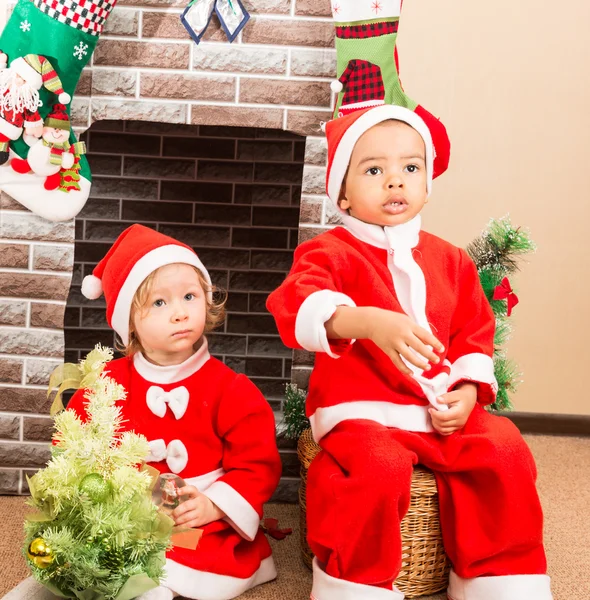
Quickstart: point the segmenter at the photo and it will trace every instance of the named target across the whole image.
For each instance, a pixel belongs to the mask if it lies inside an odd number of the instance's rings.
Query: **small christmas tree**
[[[512,329],[508,319],[518,300],[511,287],[508,278],[519,270],[519,259],[524,255],[537,249],[527,230],[513,227],[508,216],[500,219],[492,219],[482,234],[468,245],[466,250],[476,264],[483,289],[495,315],[496,323],[494,342],[494,369],[498,387],[496,401],[489,406],[489,410],[507,410],[512,409],[510,394],[515,392],[520,374],[515,363],[506,357],[504,347],[511,334]],[[287,384],[284,407],[285,436],[292,439],[298,439],[302,432],[311,425],[305,414],[305,404],[306,392],[293,384]]]
[[[47,466],[28,481],[31,494],[29,503],[40,512],[28,517],[25,525],[26,537],[24,552],[35,578],[58,595],[83,600],[129,600],[158,585],[161,577],[173,524],[172,520],[157,509],[151,498],[153,479],[148,470],[140,467],[149,450],[144,436],[121,431],[122,420],[121,409],[114,403],[125,398],[125,389],[103,373],[104,364],[112,359],[112,350],[97,346],[79,366],[64,364],[52,378],[49,391],[59,383],[58,395],[65,389],[78,386],[86,389],[88,419],[84,422],[73,411],[65,410],[56,415],[51,458]]]
[[[508,277],[514,275],[519,269],[519,261],[522,256],[535,250],[536,246],[525,229],[513,227],[508,216],[500,219],[492,219],[482,234],[467,246],[466,250],[477,266],[481,284],[496,318],[496,327],[494,343],[494,360],[495,376],[498,383],[498,391],[495,403],[489,406],[491,410],[503,410],[512,409],[510,394],[515,391],[519,382],[520,373],[515,363],[506,357],[504,347],[511,334],[512,328],[508,320],[514,306],[519,302],[511,287]]]

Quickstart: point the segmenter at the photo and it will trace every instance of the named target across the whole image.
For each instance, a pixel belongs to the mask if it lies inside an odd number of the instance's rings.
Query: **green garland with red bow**
[[[486,230],[465,248],[477,266],[481,283],[496,318],[495,347],[494,358],[495,374],[499,387],[496,401],[490,408],[494,410],[502,410],[513,409],[509,397],[516,389],[520,380],[520,374],[516,364],[506,356],[504,348],[512,330],[509,318],[519,300],[512,287],[510,279],[519,269],[519,263],[523,256],[534,251],[536,247],[527,230],[519,227],[515,228],[508,217],[491,220]]]

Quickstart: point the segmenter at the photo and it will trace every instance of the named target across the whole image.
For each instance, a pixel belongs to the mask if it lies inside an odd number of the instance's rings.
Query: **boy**
[[[444,545],[453,565],[448,592],[450,600],[548,600],[552,599],[542,540],[542,513],[535,486],[536,470],[532,455],[515,426],[506,419],[490,415],[482,406],[493,402],[497,388],[493,368],[494,317],[480,285],[476,268],[465,252],[422,230],[420,212],[427,202],[432,185],[434,150],[430,131],[418,114],[399,106],[384,105],[357,112],[328,123],[328,194],[342,214],[343,225],[302,244],[296,251],[292,269],[284,282],[267,300],[285,344],[318,353],[308,388],[307,411],[315,438],[324,450],[310,466],[308,478],[308,539],[315,555],[312,600],[400,600],[404,597],[393,584],[401,566],[400,522],[409,508],[412,468],[418,462],[433,470],[437,478]]]

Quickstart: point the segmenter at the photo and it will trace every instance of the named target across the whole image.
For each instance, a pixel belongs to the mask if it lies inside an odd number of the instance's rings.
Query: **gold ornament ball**
[[[32,540],[28,547],[27,554],[29,560],[39,568],[44,569],[51,565],[54,558],[51,550],[43,538],[39,537]]]

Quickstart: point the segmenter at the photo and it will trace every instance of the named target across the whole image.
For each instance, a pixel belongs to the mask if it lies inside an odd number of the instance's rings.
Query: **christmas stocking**
[[[436,153],[433,176],[437,177],[447,169],[450,155],[450,142],[444,125],[434,116],[404,93],[399,77],[396,46],[402,0],[334,0],[332,7],[336,30],[337,68],[339,77],[331,86],[334,92],[339,93],[334,116],[343,116],[357,110],[386,103],[402,106],[415,112],[425,121],[431,132]]]
[[[83,144],[78,143],[69,125],[70,102],[84,66],[88,63],[107,18],[117,0],[19,0],[0,38],[0,189],[35,213],[51,221],[60,221],[72,219],[83,207],[90,193],[91,176]]]

